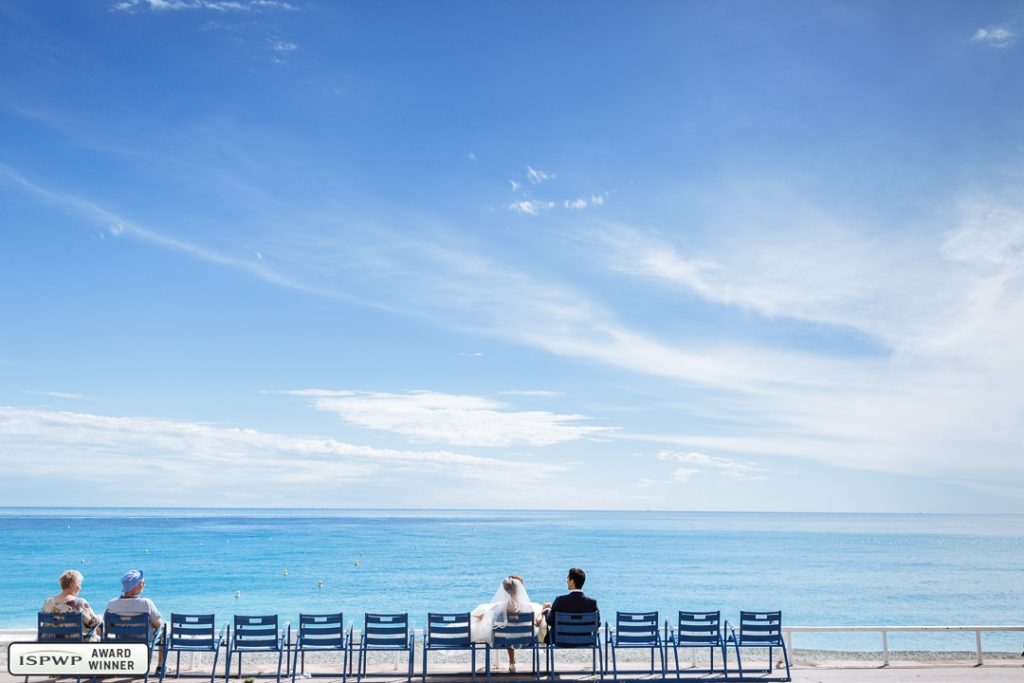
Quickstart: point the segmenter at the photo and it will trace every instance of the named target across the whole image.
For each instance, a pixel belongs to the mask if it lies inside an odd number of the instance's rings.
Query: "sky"
[[[0,501],[0,505],[610,509],[1024,513],[1024,12],[1019,2],[751,2],[164,0],[0,0]]]

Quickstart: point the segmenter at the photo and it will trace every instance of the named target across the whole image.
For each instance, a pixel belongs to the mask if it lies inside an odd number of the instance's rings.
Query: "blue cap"
[[[125,594],[131,591],[144,581],[143,571],[134,569],[128,571],[121,577],[122,593]]]

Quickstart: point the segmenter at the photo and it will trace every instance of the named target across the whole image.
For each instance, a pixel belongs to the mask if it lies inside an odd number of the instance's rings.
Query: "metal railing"
[[[834,633],[875,632],[881,634],[882,644],[883,666],[889,666],[888,634],[896,632],[941,632],[945,633],[960,632],[973,632],[975,636],[977,661],[978,666],[983,664],[982,633],[989,632],[1024,632],[1024,625],[940,626],[804,626],[782,627],[783,635],[787,645],[787,649],[792,653],[792,634],[796,632],[805,633]]]

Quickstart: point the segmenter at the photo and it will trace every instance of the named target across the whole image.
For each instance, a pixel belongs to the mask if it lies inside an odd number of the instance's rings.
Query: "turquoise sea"
[[[680,609],[721,609],[724,619],[736,620],[740,609],[782,609],[785,625],[1003,625],[1024,623],[1024,515],[992,515],[380,510],[324,510],[0,508],[0,543],[4,580],[0,582],[0,629],[30,628],[45,597],[58,593],[57,576],[71,567],[85,574],[83,594],[98,612],[118,592],[120,575],[130,567],[145,570],[147,593],[163,612],[215,612],[225,622],[233,614],[277,613],[293,621],[303,612],[343,611],[358,626],[365,611],[406,612],[421,626],[428,611],[466,611],[491,597],[503,575],[521,574],[534,600],[549,600],[564,590],[566,568],[577,564],[589,573],[585,591],[599,600],[604,618],[613,618],[616,610],[660,610],[664,620]],[[892,634],[891,649],[974,649],[973,634]],[[799,635],[797,647],[877,651],[878,636],[846,634]],[[1021,651],[1021,634],[985,635],[986,650]]]

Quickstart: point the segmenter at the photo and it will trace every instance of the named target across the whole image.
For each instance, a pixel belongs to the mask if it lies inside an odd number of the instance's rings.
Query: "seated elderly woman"
[[[61,593],[46,600],[41,611],[45,613],[81,613],[83,622],[83,636],[86,640],[99,641],[102,631],[102,620],[94,613],[89,604],[84,598],[79,597],[83,580],[82,574],[75,570],[68,570],[59,577]]]

